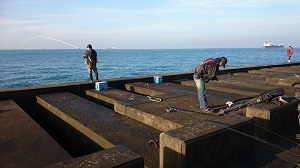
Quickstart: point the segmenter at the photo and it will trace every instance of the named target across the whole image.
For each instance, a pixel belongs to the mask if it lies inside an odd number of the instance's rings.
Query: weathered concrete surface
[[[166,131],[180,127],[183,125],[187,125],[192,123],[192,118],[187,117],[185,113],[198,113],[202,112],[199,107],[199,103],[195,92],[190,92],[183,89],[177,89],[181,86],[175,84],[171,85],[171,89],[169,85],[165,84],[158,85],[154,84],[150,84],[146,87],[140,83],[130,83],[126,85],[135,90],[139,90],[141,94],[146,95],[148,93],[155,92],[158,90],[163,90],[165,87],[165,93],[153,98],[159,98],[163,101],[159,102],[155,102],[148,100],[148,103],[141,103],[134,104],[126,102],[115,102],[115,111],[139,121],[163,131]],[[179,109],[175,112],[166,112],[170,107],[177,109]],[[209,115],[205,115],[205,117],[216,117]],[[170,124],[166,124],[167,121]],[[138,115],[135,114],[138,113]]]
[[[115,100],[115,111],[119,112],[130,117],[138,120],[146,124],[156,126],[156,128],[167,132],[163,132],[160,137],[160,167],[188,167],[197,165],[197,166],[201,165],[205,167],[214,165],[214,163],[206,163],[207,160],[213,160],[212,158],[216,157],[220,158],[220,163],[224,163],[224,159],[227,157],[217,156],[211,153],[207,153],[210,159],[202,159],[202,155],[199,158],[195,157],[195,153],[191,152],[187,146],[193,146],[193,149],[197,149],[197,143],[199,147],[203,147],[203,142],[195,140],[198,136],[193,137],[190,139],[185,141],[175,136],[168,135],[169,132],[175,132],[174,135],[183,136],[186,132],[189,135],[196,135],[192,132],[200,129],[188,122],[196,118],[198,106],[190,107],[198,103],[195,94],[195,86],[194,81],[190,80],[181,82],[181,84],[188,82],[187,86],[193,86],[191,87],[185,87],[170,83],[155,84],[137,83],[128,83],[125,88],[130,91],[145,95],[149,95],[160,98],[164,97],[163,102],[151,102],[147,103],[145,97],[143,103],[125,103],[119,100]],[[273,84],[267,84],[266,81],[269,74],[266,75],[245,73],[245,76],[241,77],[242,82],[238,83],[226,75],[221,75],[221,80],[218,82],[210,82],[211,85],[207,92],[209,101],[217,104],[227,99],[240,98],[244,96],[257,95],[275,88],[284,87],[287,93],[291,94],[294,88],[282,86],[278,83]],[[161,116],[168,121],[172,121],[180,123],[179,128],[172,127],[161,129],[162,128],[161,124],[162,120],[156,123],[148,124],[151,123],[146,117],[142,118],[134,118],[137,116],[149,115],[149,113],[154,121],[156,117]],[[179,113],[183,113],[186,117],[181,117],[177,113],[176,117],[181,119],[179,121],[169,116],[162,110],[165,107],[176,107],[180,110],[185,109]],[[285,122],[289,122],[291,118],[296,119],[294,115],[281,120],[279,119],[284,116],[282,112],[276,112],[277,117],[273,116],[272,124],[273,128]],[[295,156],[291,158],[293,164],[287,163],[280,159],[269,164],[272,165],[291,165],[298,164]],[[176,96],[170,96],[170,93],[179,91],[180,90],[189,91],[184,94]],[[194,126],[191,132],[188,128],[188,123]],[[276,109],[275,105],[272,105],[271,111],[282,110]],[[194,159],[197,158],[196,161],[192,161],[186,162],[185,159]],[[206,131],[205,134],[214,134],[215,132]],[[285,110],[288,110],[293,106],[289,105]],[[182,154],[185,152],[194,154],[188,155]],[[202,119],[198,125],[205,123]],[[247,78],[249,74],[253,78],[251,79]],[[242,147],[246,148],[252,145],[246,145]],[[237,158],[243,155],[237,155],[233,157]],[[246,155],[249,150],[244,150]],[[212,147],[218,148],[218,144]],[[222,78],[227,76],[228,80]],[[188,103],[189,107],[183,105]],[[179,133],[178,132],[179,130],[185,130]],[[235,144],[231,144],[230,149]],[[191,116],[187,114],[192,112]],[[265,104],[261,106],[265,108]],[[176,149],[180,149],[180,151],[176,151]],[[190,144],[187,142],[194,142]],[[269,127],[271,132],[272,128]],[[295,115],[295,109],[293,113]],[[239,152],[233,152],[236,154]]]
[[[266,81],[267,83],[283,85],[284,86],[290,86],[294,81],[295,83],[295,74],[299,74],[300,72],[300,66],[290,66],[292,67],[287,67],[283,68],[283,67],[270,68],[257,70],[249,71],[249,73],[260,74],[265,74],[266,76]]]
[[[272,72],[282,72],[287,73],[296,74],[300,73],[300,67],[299,65],[297,66],[281,67],[276,67],[264,69],[260,69],[263,70],[264,70]]]
[[[102,101],[114,99],[115,103],[114,102],[115,111],[162,131],[168,131],[162,133],[160,136],[160,167],[177,167],[180,165],[183,167],[189,167],[200,163],[201,157],[199,153],[203,153],[204,149],[200,147],[207,143],[206,136],[216,140],[214,141],[220,145],[212,145],[210,149],[216,153],[223,153],[218,157],[223,158],[219,161],[231,160],[236,159],[251,151],[251,141],[243,137],[239,140],[229,142],[227,136],[220,136],[218,131],[214,129],[224,129],[220,132],[227,135],[233,132],[225,128],[230,125],[235,125],[236,129],[242,129],[241,125],[248,127],[242,131],[250,134],[254,134],[254,125],[250,124],[249,119],[244,117],[227,116],[222,117],[200,114],[199,104],[195,93],[195,89],[177,84],[165,83],[159,84],[147,83],[149,84],[138,82],[140,83],[128,83],[126,88],[132,91],[137,91],[143,95],[147,95],[153,93],[160,93],[154,97],[163,97],[161,102],[155,102],[151,101],[145,96],[142,96],[135,93],[112,89],[105,91],[94,91],[90,90],[86,91],[88,95],[102,100]],[[206,159],[205,164],[209,165],[213,164],[212,160],[216,161],[215,156],[212,152],[206,152]],[[229,146],[233,146],[232,142],[240,150],[228,150]],[[169,112],[165,111],[170,107],[177,109],[175,112]],[[165,136],[170,130],[175,137]],[[129,95],[136,97],[137,99],[128,100]],[[185,162],[185,158],[191,159],[187,162]],[[113,96],[118,93],[121,97]],[[236,136],[234,137],[238,139],[242,137]],[[181,150],[177,150],[179,145]],[[196,150],[196,146],[199,146],[198,150]],[[227,149],[225,153],[224,146]],[[225,156],[231,156],[229,158]]]
[[[295,89],[289,86],[281,86],[264,82],[259,82],[247,81],[243,81],[243,79],[239,79],[239,80],[227,78],[225,80],[221,75],[221,79],[218,81],[213,81],[213,83],[215,83],[229,85],[234,88],[235,88],[236,85],[241,86],[248,88],[259,88],[263,90],[271,90],[281,87],[279,88],[284,88],[286,95],[293,96],[295,94]],[[298,91],[296,92],[297,94],[298,92]]]
[[[189,92],[183,89],[182,86],[174,84],[150,84],[146,85],[141,83],[129,83],[126,87],[145,95],[148,93],[154,93],[164,89],[165,93],[161,92],[159,96],[163,96],[166,98],[159,102],[153,102],[148,100],[147,104],[144,100],[141,104],[137,103],[130,103],[117,101],[115,104],[115,111],[139,121],[162,131],[168,131],[162,133],[160,137],[160,167],[187,167],[194,166],[201,163],[201,153],[204,153],[204,149],[200,147],[207,144],[206,136],[216,140],[214,141],[220,145],[212,145],[211,148],[212,152],[206,151],[205,165],[213,165],[212,160],[219,161],[214,153],[219,153],[222,162],[236,159],[252,150],[251,140],[240,136],[235,136],[240,143],[233,141],[238,150],[228,150],[227,147],[234,145],[228,142],[227,136],[221,136],[219,132],[214,129],[219,128],[224,128],[224,126],[232,125],[241,130],[241,126],[236,125],[243,125],[247,127],[243,132],[249,134],[254,134],[254,125],[250,124],[247,118],[230,116],[220,117],[205,115],[200,113],[199,104],[194,92]],[[166,110],[169,106],[179,110],[174,112],[167,112]],[[173,132],[174,137],[168,136],[164,136],[169,131]],[[232,133],[227,129],[223,130],[224,134]],[[178,93],[175,97],[173,93]],[[100,95],[104,92],[98,92]],[[203,141],[198,139],[206,139]],[[226,152],[223,151],[227,148]],[[231,156],[229,158],[225,156]],[[186,159],[190,161],[185,161]]]
[[[272,137],[277,136],[273,133],[279,133],[283,131],[283,130],[287,130],[299,128],[299,123],[298,116],[299,114],[297,110],[298,105],[300,102],[300,100],[298,100],[285,105],[279,106],[279,107],[273,104],[259,104],[255,106],[247,107],[246,112],[246,117],[252,118],[255,120],[256,128],[255,133],[257,137],[268,140],[270,140]]]
[[[242,86],[237,86],[231,87],[233,86],[224,85],[223,83],[211,82],[206,84],[206,88],[207,90],[212,90],[224,92],[238,94],[247,96],[254,95],[255,95],[263,91],[263,90],[255,88],[249,88],[249,89],[241,87]],[[187,86],[196,87],[195,82],[191,80],[187,81],[181,82],[181,84]],[[207,92],[208,93],[210,91],[207,91]]]
[[[30,167],[34,168],[38,167],[42,167],[72,158],[70,154],[67,152],[58,144],[33,120],[12,100],[2,100],[0,103],[0,124],[1,122],[0,131],[0,167],[6,167],[4,168],[13,167]]]
[[[122,115],[116,113],[112,110],[102,106],[70,93],[62,92],[62,93],[39,95],[37,97],[37,101],[38,103],[63,120],[68,123],[105,149],[113,147],[120,144],[131,148],[129,149],[145,158],[145,165],[151,167],[158,167],[158,149],[154,149],[150,150],[148,146],[146,145],[149,140],[154,139],[158,139],[159,135],[161,132]]]
[[[200,106],[198,101],[197,98],[196,92],[195,85],[194,81],[188,80],[190,81],[186,81],[186,80],[181,83],[189,83],[189,85],[188,86],[172,83],[152,84],[148,84],[148,86],[143,86],[145,85],[141,82],[137,83],[129,83],[126,85],[137,90],[142,90],[141,94],[145,94],[150,92],[154,92],[158,90],[161,92],[164,90],[164,94],[159,95],[154,97],[162,98],[163,100],[171,98],[179,98],[182,96],[188,95],[192,96],[191,100],[178,100],[180,101],[175,100],[175,101],[180,102],[190,102],[188,103],[192,108],[192,110],[200,112]],[[223,104],[223,105],[227,102],[224,100],[229,100],[233,98],[240,98],[245,97],[242,95],[237,93],[233,93],[223,92],[219,89],[215,90],[207,89],[207,98],[209,101],[209,105],[212,106]],[[179,107],[175,105],[174,107]],[[193,86],[194,87],[189,87],[189,86]]]
[[[258,137],[269,140],[273,134],[270,132],[279,132],[279,128],[283,127],[285,129],[297,128],[299,125],[297,117],[298,115],[297,108],[298,102],[286,105],[284,105],[279,107],[273,104],[260,104],[256,106],[249,108],[242,112],[248,117],[254,118],[256,123],[256,128],[255,133]],[[234,88],[236,92],[243,94],[245,93],[241,90],[251,90],[248,88],[261,88],[261,92],[258,92],[254,95],[258,95],[267,91],[266,89],[274,89],[278,88],[278,85],[275,86],[270,84],[265,84],[257,82],[254,84],[247,81],[245,85],[244,83],[245,81],[240,80],[237,87],[235,82],[223,82],[222,78],[221,76],[221,80],[213,82],[214,87],[219,87],[213,89],[219,90],[223,92],[229,91],[225,88]],[[291,87],[284,87],[288,95],[294,95],[295,89]],[[195,87],[194,81],[186,80],[182,82],[184,85],[193,86]],[[207,88],[212,89],[208,83]],[[218,86],[215,84],[220,82],[221,84]],[[210,93],[210,89],[206,92]],[[238,99],[231,99],[231,101]],[[285,125],[284,127],[281,125]],[[265,86],[268,85],[268,87]],[[249,96],[251,95],[246,95]]]
[[[292,83],[295,82],[294,76],[290,76],[288,77],[284,75],[285,76],[277,77],[267,77],[266,80],[267,83],[276,84],[278,84],[284,86],[291,86]]]
[[[293,95],[295,91],[296,90],[291,87],[281,86],[276,85],[268,84],[265,82],[255,82],[243,81],[243,79],[237,79],[231,80],[231,77],[223,78],[222,79],[222,75],[221,74],[221,79],[218,81],[212,81],[206,85],[207,90],[213,90],[223,92],[239,94],[241,95],[248,96],[258,95],[267,91],[275,89],[279,87],[283,87],[288,95]],[[186,80],[179,83],[186,86],[196,87],[195,82],[191,80]],[[278,78],[275,79],[278,80]],[[209,91],[206,92],[209,93]]]
[[[151,83],[139,82],[135,82],[137,83],[127,83],[125,86],[126,90],[140,94],[145,95],[147,95],[155,97],[155,96],[160,97],[165,99],[171,97],[176,97],[185,95],[189,94],[194,93],[194,92],[183,90],[178,90],[178,87],[180,87],[180,86],[176,87],[176,84],[168,83],[159,84]]]
[[[97,152],[77,158],[69,160],[54,164],[50,166],[47,166],[47,168],[80,168],[84,167],[101,168],[119,167],[126,168],[144,168],[144,159],[127,148],[123,146],[118,146],[114,147],[98,152]]]
[[[160,139],[160,145],[167,147],[156,148],[153,145],[149,147],[146,145],[148,140],[137,140],[137,143],[118,142],[141,156],[145,159],[146,166],[151,167],[158,167],[159,162],[153,166],[147,162],[154,160],[158,162],[162,159],[161,165],[165,167],[170,167],[176,163],[178,167],[205,166],[210,167],[217,163],[215,159],[219,159],[218,162],[225,164],[217,167],[224,167],[224,165],[231,167],[293,167],[300,166],[299,142],[295,135],[300,133],[298,128],[281,130],[267,142],[251,136],[250,130],[255,126],[252,119],[232,114],[222,117],[211,116],[200,114],[199,105],[196,94],[196,89],[192,77],[193,72],[183,72],[185,73],[163,74],[157,74],[163,77],[164,84],[153,84],[153,75],[118,79],[108,79],[109,91],[99,94],[93,90],[95,84],[87,82],[78,82],[63,84],[21,88],[4,89],[0,89],[0,99],[14,99],[17,104],[30,115],[37,112],[34,102],[36,94],[47,94],[65,92],[69,92],[96,102],[101,105],[107,106],[111,110],[116,108],[116,104],[120,104],[119,109],[126,115],[133,113],[140,115],[140,122],[147,123],[147,118],[146,114],[150,114],[149,121],[155,121],[155,118],[162,118],[156,125],[162,126],[164,121],[168,125],[173,125],[174,128],[164,128],[166,131],[161,134],[160,128],[156,128],[157,133],[153,136],[148,136],[155,140]],[[297,63],[221,69],[219,72],[221,80],[217,82],[212,81],[208,85],[212,85],[212,89],[207,89],[207,95],[210,105],[220,105],[227,101],[235,100],[252,94],[256,95],[261,92],[269,90],[275,87],[283,87],[288,95],[293,96],[295,89],[289,85],[297,80],[294,74],[287,72],[282,75],[282,72],[288,71],[296,73],[299,67],[300,62]],[[72,116],[73,110],[68,111],[68,115],[62,116],[61,122],[64,122],[65,117],[71,117],[77,122],[87,121],[82,126],[97,125],[95,120],[99,121],[95,109],[102,109],[103,106],[98,106],[92,110],[87,110],[82,106],[89,118],[77,112],[76,109],[81,103],[74,103],[66,102],[64,105],[75,111]],[[64,128],[59,129],[56,118],[51,126],[62,133],[59,138],[66,139],[65,143],[76,141],[79,145],[84,146],[87,144],[67,131],[68,136],[64,136]],[[236,135],[242,135],[230,129],[233,125],[235,130],[241,129],[241,132],[248,132],[243,137],[247,137],[246,141],[253,140],[253,152],[247,154],[248,148],[246,147],[252,146],[250,142],[245,145],[240,145],[245,141],[240,141],[240,136],[235,141]],[[135,149],[141,143],[148,148],[149,155],[145,156],[141,152]],[[223,143],[218,143],[216,137],[222,134],[228,138]],[[126,137],[131,135],[121,126],[117,134],[122,134]],[[226,153],[226,157],[215,156],[214,151],[220,151],[219,148],[227,148],[218,153]],[[273,113],[276,107],[267,108],[263,104],[260,109]],[[203,160],[201,154],[206,153],[208,150],[208,161],[214,163],[208,163]],[[183,82],[185,78],[192,85],[188,86],[173,84]],[[163,102],[154,102],[149,100],[148,95],[154,98],[161,98]],[[171,113],[167,113],[165,108],[174,107],[178,110]],[[136,134],[136,137],[140,136],[146,132],[143,128],[143,123],[140,129],[141,134]],[[106,126],[100,124],[98,132],[102,132]],[[58,96],[57,101],[65,101],[69,99]],[[229,156],[237,157],[235,161],[226,162],[230,158]],[[112,132],[103,132],[107,137],[112,136]],[[182,150],[181,154],[175,152],[178,146]],[[282,122],[276,113],[276,123]],[[165,152],[159,156],[159,151],[163,148]],[[232,138],[237,145],[226,141],[231,141]],[[238,148],[242,147],[239,152],[233,152]],[[130,130],[130,124],[125,124]],[[71,162],[76,163],[77,159],[72,160]],[[275,67],[281,71],[277,73]],[[299,95],[299,88],[295,93]],[[247,153],[242,156],[241,151]],[[206,152],[196,153],[201,150]],[[251,70],[263,70],[261,72]],[[94,147],[91,144],[87,148]],[[80,154],[81,148],[77,148]],[[240,118],[235,121],[234,117]],[[237,158],[240,153],[241,159]],[[204,148],[209,145],[209,149]],[[243,117],[248,120],[242,120]],[[246,109],[242,109],[244,113]],[[285,120],[289,120],[287,116]],[[54,118],[47,118],[51,120]]]
[[[248,71],[249,73],[266,74],[271,75],[273,75],[277,76],[275,75],[290,74],[296,74],[300,73],[300,66],[291,66],[289,67],[278,67],[268,68],[264,68],[257,70],[252,70]]]
[[[93,98],[92,100],[103,104],[107,104],[112,107],[114,106],[114,103],[119,101],[121,102],[125,102],[128,104],[138,104],[147,103],[149,102],[149,98],[144,95],[138,94],[131,92],[119,90],[119,89],[110,88],[106,91],[98,91],[94,89],[90,89],[85,91],[89,98]]]
[[[160,157],[160,167],[170,167],[174,168],[185,167],[225,167],[229,167],[229,162],[235,161],[245,156],[252,151],[253,143],[249,138],[239,134],[241,132],[249,135],[253,135],[253,126],[246,122],[242,122],[236,125],[228,125],[217,122],[213,123],[208,121],[206,122],[202,122],[196,123],[190,126],[184,127],[174,130],[163,132],[160,136]]]

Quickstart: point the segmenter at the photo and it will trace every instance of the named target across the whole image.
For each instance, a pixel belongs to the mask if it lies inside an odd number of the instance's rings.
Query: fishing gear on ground
[[[154,98],[150,96],[147,96],[150,101],[159,102],[163,101],[162,100],[161,98]]]
[[[292,87],[298,84],[300,84],[300,80],[297,81],[290,85],[292,86]]]
[[[225,109],[222,109],[218,112],[221,113],[226,113],[232,111],[236,111],[242,108],[247,106],[251,106],[255,104],[264,103],[271,103],[271,102],[277,105],[280,105],[281,103],[278,98],[278,97],[283,95],[285,94],[285,90],[282,88],[278,88],[273,90],[272,90],[259,95],[255,97],[250,98],[246,98],[240,99],[236,101],[232,102],[227,102],[226,105],[229,106]],[[244,99],[249,99],[251,100],[240,102],[242,100],[246,100]],[[237,103],[238,101],[239,103]]]

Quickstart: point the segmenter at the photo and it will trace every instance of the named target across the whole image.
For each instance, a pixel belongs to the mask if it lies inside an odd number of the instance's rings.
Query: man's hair
[[[225,68],[225,64],[227,64],[227,58],[226,57],[223,57],[219,58],[215,58],[216,63],[219,64],[221,61],[223,64],[223,68]]]
[[[87,47],[88,48],[92,49],[92,45],[90,44],[88,44]]]

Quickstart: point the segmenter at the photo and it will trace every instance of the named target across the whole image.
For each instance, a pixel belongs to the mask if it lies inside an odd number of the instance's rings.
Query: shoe
[[[210,108],[206,108],[205,112],[208,113],[214,113],[214,110]]]

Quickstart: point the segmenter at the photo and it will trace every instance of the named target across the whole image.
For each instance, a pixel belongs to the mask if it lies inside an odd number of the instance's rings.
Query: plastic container
[[[97,91],[101,91],[106,90],[108,89],[108,85],[106,81],[102,81],[100,82],[95,82],[95,88]]]
[[[159,84],[162,83],[162,77],[160,76],[154,76],[154,83],[155,83]]]

